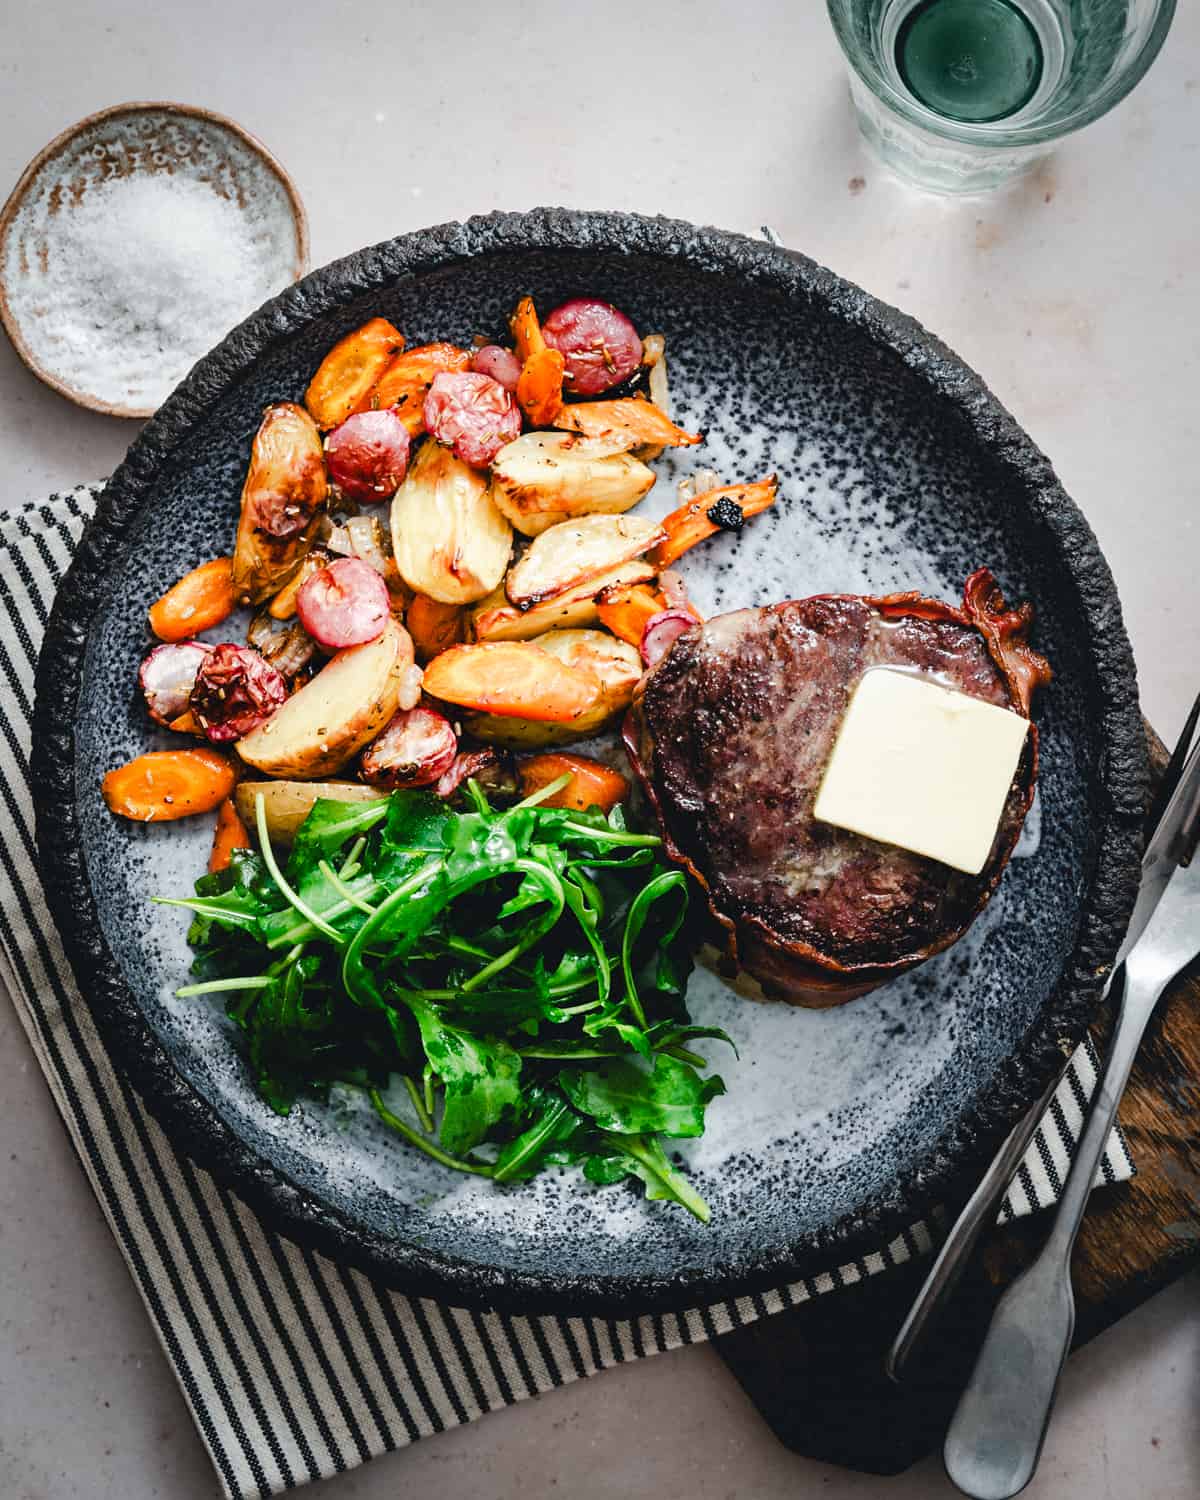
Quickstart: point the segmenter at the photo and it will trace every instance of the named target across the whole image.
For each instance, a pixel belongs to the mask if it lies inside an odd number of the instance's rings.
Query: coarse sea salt
[[[157,407],[203,354],[292,277],[295,254],[294,233],[287,201],[238,200],[208,183],[180,172],[135,172],[89,184],[83,195],[42,219],[33,256],[27,239],[19,268],[10,264],[18,251],[17,236],[10,241],[7,270],[10,300],[32,357],[71,388],[118,407],[146,409]]]

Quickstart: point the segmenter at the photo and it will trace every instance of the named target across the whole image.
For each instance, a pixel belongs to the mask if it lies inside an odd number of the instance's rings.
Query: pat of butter
[[[888,668],[869,669],[853,692],[816,799],[813,816],[819,820],[932,858],[969,874],[979,874],[987,861],[1028,730],[1028,721],[1019,715],[916,675]]]

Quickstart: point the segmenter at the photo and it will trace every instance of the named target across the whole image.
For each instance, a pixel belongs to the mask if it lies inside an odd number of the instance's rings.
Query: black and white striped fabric
[[[361,1275],[280,1240],[235,1198],[175,1151],[111,1063],[78,993],[49,919],[38,878],[27,770],[34,665],[50,602],[95,501],[95,490],[84,488],[4,515],[0,547],[0,789],[0,969],[97,1197],[125,1256],[228,1497],[266,1496],[355,1466],[376,1455],[617,1363],[704,1339],[874,1274],[930,1249],[937,1230],[922,1222],[866,1259],[776,1291],[674,1315],[615,1320],[513,1317],[446,1307],[388,1292]],[[1056,1197],[1095,1078],[1095,1055],[1081,1048],[1004,1205],[1002,1218],[1028,1213]],[[1103,1181],[1126,1179],[1134,1170],[1121,1140],[1114,1136],[1102,1166]]]

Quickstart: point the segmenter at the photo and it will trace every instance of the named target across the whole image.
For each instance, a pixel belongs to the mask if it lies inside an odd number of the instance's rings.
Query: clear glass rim
[[[990,147],[1022,147],[1053,141],[1090,124],[1121,102],[1144,76],[1160,52],[1175,16],[1176,0],[1160,0],[1159,9],[1137,55],[1092,100],[1066,116],[1050,121],[1004,126],[1002,122],[984,123],[952,122],[899,91],[883,75],[867,73],[857,62],[851,42],[835,10],[837,0],[827,0],[827,11],[836,37],[852,73],[879,101],[907,121],[952,143]]]

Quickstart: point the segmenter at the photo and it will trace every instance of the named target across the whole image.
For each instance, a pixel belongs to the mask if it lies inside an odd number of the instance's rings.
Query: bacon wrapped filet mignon
[[[813,805],[850,696],[866,669],[885,666],[928,674],[941,684],[1028,717],[1034,689],[1050,677],[1048,664],[1027,642],[1032,613],[1028,604],[1009,611],[990,571],[981,568],[967,580],[961,608],[909,592],[882,597],[824,595],[723,615],[683,632],[639,684],[626,729],[627,748],[661,826],[667,853],[703,887],[724,968],[753,975],[768,996],[807,1006],[830,1006],[858,996],[953,944],[985,906],[1012,852],[1035,790],[1037,734],[1032,725],[1000,819],[989,859],[978,876],[966,875],[935,860],[814,820]]]

